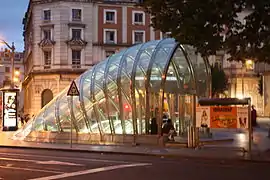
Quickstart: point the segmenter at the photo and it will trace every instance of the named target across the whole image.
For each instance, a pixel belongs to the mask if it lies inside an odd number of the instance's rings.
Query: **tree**
[[[270,0],[228,0],[230,1],[222,0],[144,0],[140,5],[152,16],[152,25],[156,30],[160,30],[163,32],[170,32],[171,36],[181,43],[193,46],[204,56],[215,55],[217,51],[224,50],[231,55],[230,60],[239,60],[252,59],[258,61],[263,61],[270,62],[270,7]],[[243,14],[244,20],[241,20],[239,13]]]
[[[228,79],[225,73],[222,69],[215,65],[216,66],[211,66],[212,83],[212,97],[215,97],[221,95],[219,94],[224,94],[224,93],[228,88]]]

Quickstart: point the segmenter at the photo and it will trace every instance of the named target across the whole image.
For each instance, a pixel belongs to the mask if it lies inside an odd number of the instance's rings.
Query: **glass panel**
[[[198,97],[208,97],[209,94],[208,89],[208,78],[207,65],[201,55],[196,53],[194,48],[193,48],[190,46],[184,46],[185,50],[187,53],[191,61],[194,71],[196,79],[196,83],[197,93]]]
[[[97,111],[99,118],[102,130],[103,133],[108,134],[108,133],[111,134],[111,128],[108,116],[106,105],[106,101],[104,92],[103,88],[104,78],[104,73],[107,61],[105,61],[97,65],[96,69],[95,67],[94,80],[94,88],[93,86],[94,92],[94,97],[97,103],[96,102],[97,107]]]
[[[191,118],[192,120],[192,103],[191,96],[187,94],[191,94],[191,90],[194,89],[194,79],[192,78],[191,71],[188,61],[184,55],[181,48],[177,48],[172,58],[168,69],[165,86],[166,100],[168,103],[168,109],[165,109],[165,111],[169,112],[169,118],[171,118],[177,131],[178,131],[181,136],[187,133],[187,127],[192,124]],[[170,107],[170,103],[174,104],[177,108]]]
[[[69,106],[70,101],[66,95],[62,95],[64,96],[60,97],[58,101],[59,101],[59,115],[60,123],[61,127],[64,132],[70,132],[71,124],[70,125],[71,121],[71,116]],[[74,126],[72,126],[73,128],[74,130]]]
[[[80,97],[76,96],[74,97],[73,98],[73,109],[75,120],[75,122],[78,128],[79,132],[82,132],[87,133],[88,131],[85,121],[84,117],[83,116],[83,112],[81,106],[81,102],[80,104],[79,98]]]
[[[93,131],[92,126],[96,126],[97,125],[96,118],[91,119],[92,116],[91,115],[93,103],[90,100],[90,89],[91,81],[92,69],[83,74],[82,86],[82,90],[80,90],[81,95],[82,99],[82,104],[84,105],[80,107],[85,111],[88,122],[87,121],[89,129],[88,130],[89,132],[98,133],[100,132],[96,131]]]
[[[130,87],[131,79],[131,75],[135,59],[136,56],[142,45],[142,44],[138,45],[137,45],[130,48],[126,51],[123,57],[124,59],[121,60],[122,64],[121,65],[121,75],[120,73],[121,79],[121,87],[122,93],[121,91],[122,101],[123,107],[119,107],[122,108],[123,108],[124,127],[126,131],[126,134],[132,134],[134,133],[133,124],[132,118],[131,103],[131,91]]]
[[[120,61],[125,51],[123,51],[118,54],[116,54],[112,55],[108,63],[110,63],[106,66],[108,66],[107,76],[105,84],[106,84],[106,89],[109,100],[108,102],[109,112],[109,116],[112,121],[112,125],[116,134],[123,134],[123,130],[121,121],[120,116],[119,98],[118,95],[117,76],[119,68]]]
[[[172,52],[174,49],[175,45],[175,41],[172,39],[166,39],[162,41],[161,42],[161,43],[156,50],[153,66],[151,67],[150,84],[150,90],[149,94],[150,106],[151,110],[150,115],[151,120],[155,122],[156,121],[158,120],[158,115],[160,111],[164,112],[164,110],[159,109],[160,100],[162,95],[160,92],[161,86],[161,81],[163,77],[162,74],[163,73],[167,63],[169,63],[166,61],[170,61],[170,57]],[[161,122],[156,122],[161,125],[163,123]]]
[[[32,129],[35,131],[43,131],[44,129],[44,118],[43,113],[44,115],[45,108],[43,108],[35,118],[33,121]]]
[[[44,113],[44,130],[47,131],[52,131],[54,132],[59,130],[58,124],[55,116],[55,110],[56,110],[55,106],[56,100],[53,100],[53,103],[52,101],[49,107],[48,105],[48,107]]]
[[[146,74],[151,58],[156,47],[156,45],[161,41],[152,41],[143,45],[143,46],[140,50],[140,55],[135,59],[139,62],[137,62],[137,66],[135,72],[135,93],[136,103],[137,123],[138,133],[141,134],[148,134],[149,132],[149,125],[150,127],[149,118],[148,120],[144,119],[146,118],[146,111],[145,113],[146,107],[146,103],[145,82]]]

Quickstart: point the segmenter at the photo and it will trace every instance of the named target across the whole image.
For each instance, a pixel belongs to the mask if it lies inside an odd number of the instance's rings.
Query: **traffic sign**
[[[67,96],[79,96],[79,91],[76,85],[75,81],[72,81],[72,82],[69,89],[67,93]]]

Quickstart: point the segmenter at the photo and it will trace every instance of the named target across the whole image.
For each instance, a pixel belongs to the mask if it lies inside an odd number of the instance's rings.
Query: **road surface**
[[[235,180],[239,180],[270,179],[270,172],[269,174],[270,163],[257,163],[234,161],[227,161],[204,159],[169,158],[159,157],[141,156],[98,154],[92,153],[67,152],[40,150],[14,149],[8,149],[0,148],[0,180],[51,180],[55,179],[76,180],[109,180],[107,179],[116,180],[171,180],[175,179],[180,180]]]

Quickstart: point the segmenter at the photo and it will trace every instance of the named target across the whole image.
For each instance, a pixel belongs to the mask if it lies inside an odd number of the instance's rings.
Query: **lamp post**
[[[12,42],[12,45],[10,45],[5,41],[0,39],[0,43],[2,43],[6,45],[11,51],[11,71],[12,75],[11,82],[11,87],[13,90],[14,86],[14,63],[15,49],[14,42]]]

